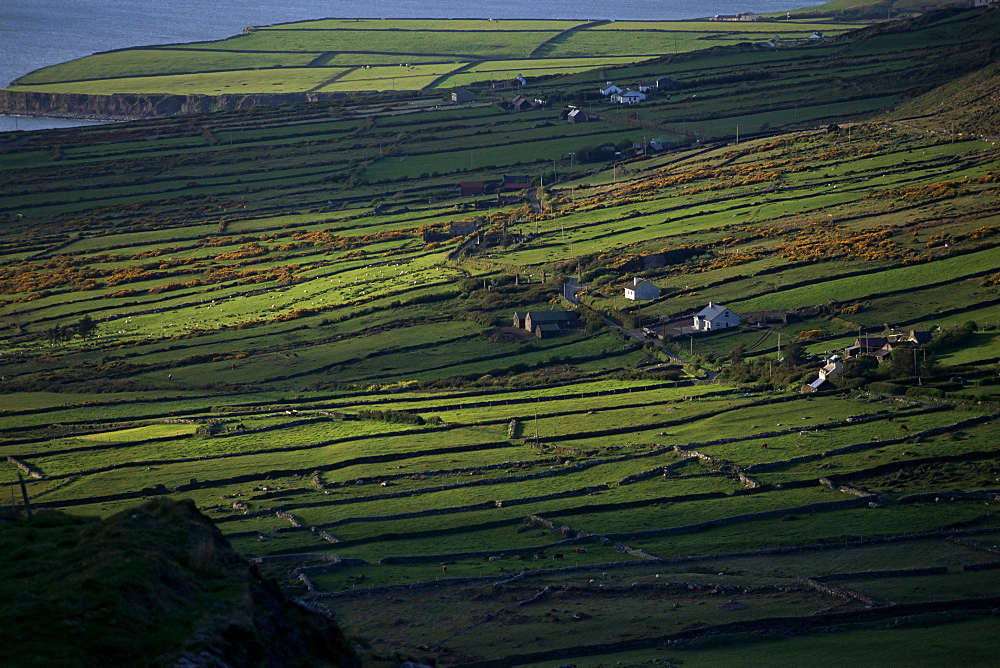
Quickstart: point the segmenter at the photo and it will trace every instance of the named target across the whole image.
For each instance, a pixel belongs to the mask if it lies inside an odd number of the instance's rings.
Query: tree
[[[804,365],[805,361],[805,349],[803,341],[792,341],[782,348],[783,364],[789,367],[796,367]]]
[[[88,338],[93,333],[97,326],[96,324],[89,314],[85,314],[75,325],[75,329],[80,336],[84,338]]]
[[[738,364],[742,362],[744,358],[745,354],[745,349],[746,347],[744,342],[739,342],[732,350],[729,355],[729,359],[732,364]]]

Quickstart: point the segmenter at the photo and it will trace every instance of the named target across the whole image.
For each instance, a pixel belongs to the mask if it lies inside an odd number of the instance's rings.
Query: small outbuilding
[[[660,292],[659,288],[649,281],[635,276],[633,281],[633,285],[625,287],[624,292],[625,299],[635,300],[635,301],[656,299],[660,296]]]
[[[455,91],[451,93],[451,101],[454,103],[465,103],[472,102],[476,95],[471,91],[462,89],[464,90]]]
[[[536,338],[544,339],[559,335],[562,330],[559,324],[555,323],[545,323],[543,324],[536,325],[534,332]]]
[[[461,182],[460,187],[462,196],[468,196],[483,195],[485,191],[485,181],[467,181],[465,182]]]
[[[528,190],[532,187],[531,180],[528,175],[505,175],[504,180],[503,189],[510,191]]]
[[[865,337],[857,338],[854,345],[860,354],[874,354],[884,348],[890,343],[888,337]]]
[[[579,315],[572,311],[530,311],[526,312],[513,312],[513,327],[522,328],[540,338],[546,338],[555,336],[568,329],[576,328],[579,324]]]
[[[521,95],[516,95],[511,102],[512,108],[516,111],[524,111],[532,108],[533,106],[532,102],[523,96]]]
[[[493,84],[493,89],[508,89],[517,88],[526,85],[526,79],[520,73],[518,76],[512,79],[497,82]]]

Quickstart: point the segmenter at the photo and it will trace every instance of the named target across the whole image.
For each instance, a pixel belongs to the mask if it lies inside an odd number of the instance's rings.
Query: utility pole
[[[32,512],[29,501],[29,498],[24,480],[20,472],[18,472],[18,478],[22,494],[24,506],[27,518],[30,520],[32,519]]]

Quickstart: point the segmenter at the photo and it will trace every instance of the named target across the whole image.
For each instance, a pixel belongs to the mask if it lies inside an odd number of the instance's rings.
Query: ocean
[[[677,0],[555,0],[543,3],[532,0],[482,0],[471,7],[465,0],[378,0],[360,5],[339,0],[170,0],[0,0],[0,88],[32,70],[98,52],[135,46],[219,39],[242,32],[243,27],[331,17],[402,18],[487,18],[673,20],[742,12],[769,13],[820,4],[819,0],[700,0],[696,2]],[[19,119],[0,115],[0,131],[62,127],[79,122],[65,121],[48,125],[40,119]]]

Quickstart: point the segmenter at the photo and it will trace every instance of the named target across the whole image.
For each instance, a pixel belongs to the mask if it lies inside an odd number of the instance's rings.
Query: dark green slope
[[[0,616],[3,620],[4,656],[0,663],[6,666],[40,666],[123,665],[353,666],[359,664],[332,620],[285,597],[274,582],[262,578],[243,557],[235,553],[217,529],[188,502],[159,499],[101,521],[44,510],[30,520],[8,518],[0,523]]]
[[[902,121],[929,131],[963,134],[995,139],[1000,133],[1000,63],[993,62],[981,69],[923,95],[902,105],[890,115],[890,119]]]

